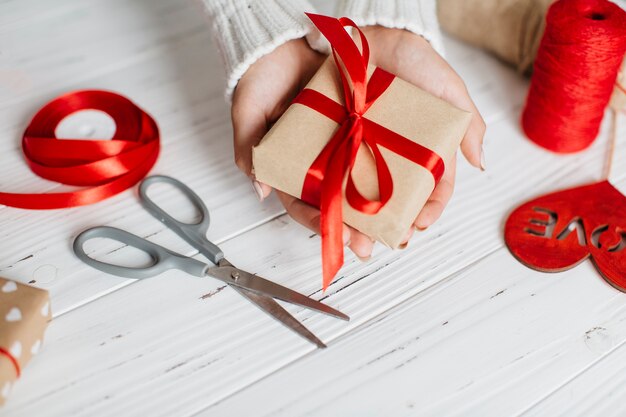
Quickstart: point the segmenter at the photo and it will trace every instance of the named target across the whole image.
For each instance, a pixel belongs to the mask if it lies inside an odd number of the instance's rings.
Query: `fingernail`
[[[482,147],[481,145],[480,165],[481,170],[484,171],[486,170],[485,154],[483,145]]]
[[[370,260],[371,259],[371,255],[369,255],[365,257],[363,257],[356,255],[358,259],[362,262],[366,262]]]
[[[252,180],[252,187],[254,190],[255,195],[256,193],[256,197],[261,203],[263,200],[263,189],[261,188],[261,184],[259,184],[259,182],[255,180]]]
[[[260,202],[262,202],[264,198],[263,191],[259,182],[255,180],[253,180],[252,183],[253,188],[256,194],[259,201]]]
[[[405,237],[404,241],[398,246],[398,249],[402,250],[407,248],[410,238],[412,237],[413,231],[414,230],[410,229]]]

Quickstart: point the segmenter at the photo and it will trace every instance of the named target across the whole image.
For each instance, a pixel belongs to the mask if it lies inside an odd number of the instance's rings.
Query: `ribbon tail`
[[[342,266],[344,261],[343,244],[343,205],[342,190],[343,182],[349,162],[348,148],[342,146],[338,146],[333,156],[329,161],[321,187],[320,216],[320,228],[322,240],[322,254],[323,290],[326,290]]]
[[[323,193],[322,191],[320,224],[322,247],[322,258],[323,290],[326,290],[342,266],[344,261],[343,246],[343,226],[341,184],[341,176],[332,186],[325,186]]]
[[[343,246],[343,239],[342,204],[341,200],[333,199],[329,203],[322,211],[321,221],[320,225],[322,238],[322,257],[323,289],[325,292],[328,287],[342,266],[344,261]]]

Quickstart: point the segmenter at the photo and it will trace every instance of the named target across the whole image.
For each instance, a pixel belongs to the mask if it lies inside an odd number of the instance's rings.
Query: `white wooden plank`
[[[518,415],[543,396],[592,364],[626,338],[626,296],[603,282],[588,261],[573,270],[556,275],[535,273],[515,261],[504,248],[465,272],[411,300],[392,312],[385,313],[334,343],[331,349],[308,356],[288,367],[282,369],[226,400],[197,414],[202,415],[342,416],[347,415],[372,416],[388,415],[435,416],[489,416]],[[533,415],[619,415],[586,413],[590,408],[579,408],[562,399],[551,407],[541,408]],[[599,392],[591,401],[580,400],[581,405],[600,406],[604,396]],[[568,399],[571,391],[565,390],[561,393]],[[596,389],[602,390],[602,378]]]
[[[465,79],[490,127],[487,138],[489,172],[483,175],[461,162],[457,194],[441,222],[415,239],[407,251],[395,253],[378,248],[376,259],[363,266],[350,255],[338,281],[330,289],[327,301],[354,316],[350,325],[294,309],[298,317],[324,338],[338,343],[322,354],[276,324],[216,282],[197,280],[172,273],[110,292],[131,282],[101,274],[79,264],[69,253],[70,237],[88,225],[106,223],[126,228],[189,254],[194,253],[140,210],[130,192],[92,208],[38,214],[0,207],[2,275],[26,281],[33,277],[39,285],[51,289],[56,314],[42,355],[32,364],[4,411],[10,415],[106,415],[115,414],[188,415],[200,412],[233,411],[262,391],[278,406],[301,414],[315,412],[322,398],[335,398],[336,391],[374,398],[370,372],[378,373],[398,391],[390,407],[400,413],[405,392],[384,360],[341,375],[346,355],[350,366],[394,347],[407,354],[422,344],[408,342],[393,307],[432,286],[434,295],[415,299],[400,308],[444,314],[460,315],[458,337],[450,337],[447,328],[417,315],[415,327],[421,332],[428,323],[432,324],[431,340],[449,340],[442,353],[454,351],[464,344],[481,347],[483,341],[491,341],[489,354],[500,360],[491,366],[492,378],[453,398],[475,399],[488,394],[486,388],[503,385],[511,374],[507,366],[500,372],[513,341],[520,341],[513,351],[536,348],[537,353],[516,370],[547,362],[544,352],[563,351],[570,362],[547,367],[546,373],[529,373],[513,382],[531,393],[511,402],[510,409],[524,410],[594,361],[581,354],[576,338],[543,350],[536,347],[534,331],[559,328],[568,336],[603,319],[608,312],[601,311],[588,321],[570,324],[561,315],[523,333],[530,340],[512,335],[503,343],[473,320],[492,318],[493,304],[479,302],[501,291],[496,275],[505,267],[522,269],[503,254],[499,228],[506,212],[523,199],[554,189],[599,178],[606,135],[586,153],[567,157],[551,155],[529,143],[519,132],[517,117],[527,83],[480,52],[449,41],[449,59]],[[127,94],[157,118],[164,132],[164,151],[156,172],[176,174],[205,197],[216,219],[210,237],[222,241],[237,235],[223,246],[228,255],[241,266],[319,298],[319,241],[285,217],[246,232],[282,212],[274,199],[260,209],[249,191],[249,185],[232,166],[228,112],[221,99],[221,72],[215,54],[209,51],[209,33],[197,13],[184,2],[60,1],[54,11],[30,13],[39,2],[30,1],[20,8],[1,6],[0,48],[9,52],[0,58],[20,69],[8,87],[0,83],[0,127],[10,140],[0,142],[4,157],[14,161],[0,170],[0,187],[40,190],[42,181],[29,175],[19,159],[18,138],[25,121],[41,103],[43,90],[51,97],[67,89],[93,87],[113,89]],[[525,270],[509,276],[512,288],[494,298],[497,311],[507,310],[500,298],[508,292],[521,300],[542,275]],[[432,363],[461,364],[458,371],[446,370],[453,381],[483,377],[482,369],[465,360],[432,353]],[[477,288],[468,298],[469,287],[446,284],[446,277],[495,251],[499,251],[470,273]],[[314,403],[294,381],[324,381],[333,378],[338,384],[313,392]],[[438,389],[432,397],[447,395],[443,380],[433,370],[420,381],[427,388]],[[588,291],[590,266],[573,271],[576,289]],[[533,303],[518,301],[509,310],[514,319],[523,314],[537,314]],[[305,370],[283,386],[280,368]],[[605,287],[595,280],[592,300],[605,299]],[[474,274],[482,267],[492,274],[486,284]],[[463,322],[476,327],[480,338],[462,331]],[[5,171],[24,180],[4,185]],[[441,400],[432,410],[449,410],[451,403]],[[502,411],[503,402],[493,401],[488,412]],[[112,254],[126,260],[133,255],[122,249]],[[542,306],[557,296],[546,289]],[[625,178],[624,167],[617,167],[614,178]],[[305,394],[301,408],[290,401]],[[336,366],[322,375],[327,359]],[[376,319],[393,323],[381,330]],[[623,340],[623,329],[617,328],[615,340]],[[418,367],[400,374],[421,372],[426,366]],[[252,408],[254,416],[271,409]],[[459,301],[451,306],[445,304],[449,297]],[[561,306],[573,310],[572,299]],[[342,415],[350,410],[350,404],[344,404]],[[106,245],[98,253],[116,249]],[[258,389],[242,390],[258,382]],[[345,345],[361,347],[346,352]],[[217,408],[206,408],[226,398]],[[607,351],[600,340],[600,355]],[[282,386],[281,399],[274,394]]]
[[[231,133],[228,108],[222,99],[222,71],[216,54],[211,48],[208,30],[203,19],[189,2],[171,3],[166,1],[129,3],[96,1],[81,3],[65,1],[53,12],[40,14],[31,12],[38,2],[30,2],[10,13],[13,24],[3,28],[8,44],[6,61],[28,81],[11,84],[1,91],[0,126],[8,139],[0,141],[4,163],[0,168],[0,188],[5,191],[57,191],[65,188],[35,177],[24,164],[19,147],[19,135],[29,117],[42,102],[63,91],[84,88],[100,88],[118,91],[129,96],[156,118],[162,130],[163,150],[155,172],[174,175],[186,182],[207,200],[215,221],[209,236],[219,242],[276,216],[283,211],[274,198],[261,205],[257,204],[246,180],[233,168],[230,141]],[[133,231],[159,239],[163,228],[148,218],[128,192],[95,206],[55,212],[32,212],[0,207],[0,223],[4,238],[0,244],[0,273],[10,278],[39,285],[52,291],[55,316],[127,284],[126,279],[98,280],[68,252],[72,237],[87,226],[99,224],[113,224],[119,227],[142,225]],[[470,88],[476,90],[475,98],[485,115],[496,119],[503,110],[520,104],[525,83],[485,54],[450,41],[449,49],[452,62],[457,50],[460,57],[457,63]],[[163,241],[179,250],[190,251],[166,233]],[[502,95],[498,81],[511,87],[512,101]],[[479,75],[487,68],[498,73],[486,83]],[[466,61],[476,62],[476,71],[466,65]],[[109,26],[101,25],[101,21],[111,22]]]
[[[603,357],[582,372],[525,412],[526,416],[580,416],[591,417],[596,416],[609,417],[613,416],[618,417],[626,414],[626,407],[624,400],[626,393],[626,385],[624,380],[626,359],[626,345],[621,344],[609,354]],[[592,346],[607,339],[611,339],[613,335],[612,330],[602,327],[598,327],[585,334],[585,341]]]
[[[100,88],[118,91],[129,96],[156,118],[161,128],[163,145],[160,159],[154,171],[175,176],[194,188],[206,200],[215,220],[208,235],[219,242],[275,217],[283,211],[275,199],[259,206],[248,180],[234,168],[231,141],[230,115],[222,97],[221,67],[212,48],[205,23],[191,3],[182,2],[178,8],[167,2],[145,2],[128,8],[121,2],[112,5],[107,2],[66,2],[47,24],[41,20],[20,26],[10,33],[12,39],[22,40],[10,46],[8,62],[19,68],[33,82],[23,91],[0,90],[1,103],[0,122],[5,140],[0,141],[4,163],[0,168],[0,188],[4,191],[37,191],[62,189],[58,185],[36,178],[27,168],[18,146],[19,133],[35,108],[59,92],[83,88]],[[3,237],[0,243],[0,274],[24,282],[32,282],[51,291],[54,313],[58,314],[124,285],[126,280],[96,280],[70,251],[72,237],[86,227],[101,224],[114,224],[158,240],[164,228],[141,209],[131,190],[109,200],[90,207],[56,211],[27,211],[3,207],[0,211],[0,227]],[[51,36],[37,43],[27,42],[30,37],[41,37],[34,32],[36,22],[51,31]],[[167,232],[164,236],[170,247],[189,253],[194,252]],[[70,60],[73,54],[79,57],[74,65],[53,65],[53,59]],[[75,35],[91,24],[96,28],[81,37]],[[111,22],[111,27],[96,24],[102,18]],[[62,48],[71,42],[78,43],[77,48]],[[62,22],[66,30],[52,31]],[[105,36],[110,29],[116,36]],[[100,38],[102,45],[92,46]],[[76,14],[83,20],[71,18]]]
[[[59,317],[52,323],[45,350],[29,370],[30,380],[17,387],[8,409],[13,416],[28,415],[35,410],[46,410],[47,415],[64,415],[80,411],[93,416],[124,410],[129,413],[142,409],[156,415],[169,415],[174,403],[180,415],[198,412],[254,383],[275,391],[277,380],[267,376],[305,356],[302,377],[306,381],[323,380],[321,370],[329,353],[314,352],[310,363],[306,358],[314,349],[268,319],[229,290],[218,291],[219,285],[213,281],[204,282],[172,273],[159,278],[134,284]],[[377,249],[377,256],[369,263],[363,265],[350,256],[339,280],[331,286],[326,301],[354,317],[348,324],[300,311],[296,315],[326,341],[332,341],[361,325],[374,326],[381,314],[463,268],[502,247],[500,223],[511,204],[564,183],[588,180],[590,173],[563,159],[546,153],[520,140],[509,120],[495,125],[491,132],[501,138],[492,145],[500,156],[490,168],[501,181],[496,182],[465,165],[461,166],[457,194],[442,220],[430,230],[419,235],[403,253]],[[287,218],[280,218],[226,242],[223,246],[228,258],[243,268],[257,273],[319,298],[319,241]],[[435,304],[447,316],[456,305],[476,320],[497,314],[477,303],[508,287],[501,281],[508,267],[520,271],[508,277],[524,290],[515,297],[530,297],[528,283],[569,282],[564,276],[546,280],[544,276],[520,266],[505,253],[474,279],[489,282],[488,288],[477,285],[475,299],[468,297],[467,287],[439,299]],[[600,296],[622,297],[583,267],[571,273],[580,280],[570,291],[585,294],[592,291],[587,287],[600,288]],[[354,350],[352,336],[346,338],[355,360],[365,360],[375,353],[382,354],[388,346],[379,334],[374,334],[361,354]],[[488,353],[509,361],[509,343],[520,343],[518,350],[534,348],[509,334]],[[518,178],[518,172],[528,161],[535,166],[558,164],[542,178]],[[514,316],[532,317],[542,312],[523,302]],[[590,163],[602,153],[598,144],[593,150],[576,157]],[[466,332],[461,345],[472,342],[480,345],[486,331],[482,327],[479,339]],[[405,343],[393,324],[385,327],[400,339],[389,338],[389,344]],[[464,368],[465,378],[476,378],[481,368]],[[94,280],[108,281],[115,278],[87,270]],[[418,330],[420,321],[432,326],[425,315],[408,322]],[[556,316],[550,326],[567,328],[563,316]],[[339,342],[328,350],[333,355],[346,355]],[[297,397],[298,387],[290,381],[294,388],[285,398]],[[199,301],[201,295],[216,292],[206,302]],[[556,372],[554,384],[562,382],[565,376]],[[446,349],[462,349],[451,340]],[[421,302],[409,304],[422,313]],[[550,293],[545,298],[553,302],[557,294]],[[563,308],[569,312],[573,308],[568,300]],[[355,381],[351,380],[343,388],[350,390]],[[273,396],[273,404],[286,405]],[[508,151],[513,145],[519,150],[513,154]],[[536,384],[534,377],[524,383]],[[332,385],[326,395],[333,396]],[[315,404],[323,398],[321,390]],[[463,298],[472,304],[464,307]]]

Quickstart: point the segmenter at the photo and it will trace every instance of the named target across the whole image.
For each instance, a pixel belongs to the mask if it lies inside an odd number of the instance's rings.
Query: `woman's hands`
[[[240,80],[233,97],[232,116],[236,165],[253,180],[253,185],[260,201],[268,196],[272,188],[254,180],[251,163],[251,150],[262,138],[274,122],[281,116],[293,99],[312,77],[326,57],[312,50],[303,38],[287,42],[252,65]],[[407,31],[374,26],[362,28],[368,39],[372,53],[370,60],[374,64],[465,110],[472,112],[474,116],[461,145],[462,153],[472,165],[484,169],[484,158],[482,147],[485,125],[478,111],[470,98],[462,80],[440,55],[436,53],[425,39]],[[454,160],[416,219],[414,226],[419,229],[426,229],[438,219],[453,193],[456,165]],[[313,231],[319,232],[320,211],[297,199],[277,190],[278,196],[290,216]],[[374,242],[367,236],[344,224],[344,242],[360,259],[367,259],[371,254]],[[411,238],[414,228],[407,231],[406,242]]]
[[[482,147],[483,138],[486,128],[484,121],[470,97],[463,81],[447,62],[436,52],[424,38],[404,30],[386,28],[378,26],[362,28],[368,40],[371,53],[370,62],[386,70],[461,109],[471,112],[473,116],[467,132],[461,143],[461,151],[470,164],[483,170],[485,169],[484,153]],[[456,160],[446,167],[444,175],[415,221],[414,225],[418,229],[425,229],[431,225],[439,218],[452,195],[455,181]]]
[[[298,93],[303,89],[322,63],[326,57],[310,48],[304,39],[296,39],[288,42],[278,47],[274,51],[258,60],[248,69],[240,80],[234,92],[231,112],[234,134],[234,151],[236,165],[253,180],[254,187],[261,201],[271,192],[271,187],[254,181],[252,170],[252,148],[257,145],[272,125],[284,112]]]

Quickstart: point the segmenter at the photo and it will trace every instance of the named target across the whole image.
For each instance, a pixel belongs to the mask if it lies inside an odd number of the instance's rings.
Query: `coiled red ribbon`
[[[376,214],[389,200],[393,193],[393,181],[388,167],[378,147],[382,146],[422,166],[431,172],[437,184],[445,169],[443,159],[434,152],[364,117],[367,110],[388,88],[395,76],[377,67],[368,81],[367,72],[369,57],[369,46],[366,38],[353,21],[345,17],[340,19],[307,13],[309,18],[331,44],[333,54],[342,82],[345,105],[340,104],[312,89],[304,89],[293,101],[311,108],[341,125],[310,167],[304,181],[301,198],[309,204],[319,207],[321,212],[321,225],[323,272],[323,289],[327,288],[343,263],[342,220],[342,189],[344,178],[348,175],[345,193],[346,199],[353,208],[367,214]],[[363,142],[375,158],[379,191],[379,199],[370,201],[358,191],[353,181],[352,172],[358,150]],[[343,27],[350,26],[356,29],[360,36],[362,53]]]
[[[42,178],[69,185],[90,187],[72,192],[34,194],[0,193],[0,204],[27,209],[52,209],[65,208],[91,204],[110,197],[131,187],[144,177],[156,162],[159,152],[159,134],[157,125],[151,117],[128,99],[112,92],[93,90],[86,90],[65,94],[48,103],[35,115],[24,133],[22,144],[24,155],[31,170]],[[69,139],[59,140],[55,134],[55,128],[67,116],[77,111],[87,109],[100,110],[112,117],[116,124],[116,130],[112,140],[81,140]]]

